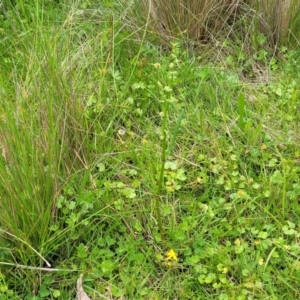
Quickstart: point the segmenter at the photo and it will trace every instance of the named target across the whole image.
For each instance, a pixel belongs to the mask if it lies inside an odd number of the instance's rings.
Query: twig
[[[47,268],[37,267],[29,266],[18,264],[9,263],[5,262],[0,262],[0,265],[5,265],[12,266],[18,268],[33,270],[35,270],[51,272],[65,271],[70,272],[77,272],[78,270],[61,269]]]

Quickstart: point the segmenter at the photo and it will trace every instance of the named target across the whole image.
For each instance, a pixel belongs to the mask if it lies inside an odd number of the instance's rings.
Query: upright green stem
[[[286,214],[285,210],[286,208],[286,187],[287,183],[286,176],[286,166],[284,163],[283,168],[283,179],[282,196],[282,214],[284,218]]]
[[[167,136],[166,132],[167,122],[167,115],[168,111],[169,103],[166,101],[164,105],[163,114],[162,138],[162,148],[161,163],[159,176],[158,181],[157,190],[156,201],[155,203],[158,221],[158,224],[161,236],[162,241],[164,241],[164,233],[161,219],[160,202],[160,194],[162,189],[164,178],[164,170],[166,158],[167,142]]]

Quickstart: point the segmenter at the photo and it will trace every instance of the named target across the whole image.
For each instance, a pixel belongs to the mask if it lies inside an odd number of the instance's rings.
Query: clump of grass
[[[299,21],[300,6],[298,1],[293,0],[281,1],[274,0],[272,1],[261,1],[251,0],[247,2],[251,8],[253,8],[256,12],[257,20],[256,24],[258,24],[257,28],[259,32],[267,36],[270,44],[274,46],[275,45],[285,44],[288,42],[294,42],[299,39],[298,32],[296,25]]]
[[[57,218],[56,201],[61,189],[68,177],[89,165],[88,148],[86,143],[88,128],[86,126],[83,105],[75,94],[72,79],[72,75],[68,69],[68,54],[72,51],[69,46],[67,34],[62,36],[59,32],[50,36],[49,27],[41,27],[42,16],[33,14],[27,21],[36,31],[26,30],[23,35],[23,28],[19,12],[12,9],[9,14],[15,37],[13,35],[7,38],[2,46],[6,49],[2,57],[1,96],[1,126],[0,130],[2,158],[0,164],[0,184],[2,192],[0,206],[1,211],[0,222],[4,229],[13,236],[19,237],[38,250],[48,251],[43,246],[52,234],[48,229]],[[20,251],[31,251],[16,239],[12,243],[20,246]],[[67,55],[62,58],[59,54],[61,50]],[[65,43],[60,43],[61,39],[65,39]]]
[[[260,34],[265,36],[268,44],[273,47],[287,42],[298,41],[299,39],[297,27],[300,9],[298,1],[293,0],[289,1],[269,1],[265,2],[253,0],[247,1],[234,0],[212,1],[191,1],[184,3],[181,1],[169,1],[143,0],[128,3],[121,0],[119,6],[123,8],[122,12],[126,20],[126,27],[130,29],[133,33],[138,35],[140,29],[147,30],[147,37],[160,44],[165,45],[174,39],[184,40],[197,47],[201,44],[214,43],[218,41],[230,38],[234,42],[251,40],[254,44],[243,45],[249,47],[249,51],[256,46],[255,37]]]
[[[225,28],[228,20],[237,13],[237,9],[242,1],[238,0],[230,1],[225,0],[221,1],[190,1],[187,3],[183,3],[180,1],[152,1],[145,0],[141,1],[134,1],[128,9],[128,13],[130,18],[129,25],[147,27],[149,32],[153,32],[157,37],[163,41],[169,41],[178,38],[178,39],[189,38],[195,41],[207,41],[211,39],[211,35],[218,31]]]

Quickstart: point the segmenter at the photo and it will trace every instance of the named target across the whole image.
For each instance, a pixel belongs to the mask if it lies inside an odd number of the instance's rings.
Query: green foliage
[[[17,1],[13,6],[4,1],[5,9],[1,11],[0,74],[0,144],[1,148],[0,169],[0,299],[72,299],[79,274],[84,274],[84,288],[92,299],[106,298],[113,299],[299,299],[300,274],[299,227],[300,168],[299,163],[299,52],[282,46],[276,58],[268,48],[266,35],[255,32],[252,50],[250,54],[238,40],[236,44],[229,38],[200,55],[180,40],[173,41],[164,49],[154,46],[142,35],[140,45],[115,12],[117,8],[112,2],[84,1],[73,2]],[[207,54],[216,53],[217,61],[206,60]]]

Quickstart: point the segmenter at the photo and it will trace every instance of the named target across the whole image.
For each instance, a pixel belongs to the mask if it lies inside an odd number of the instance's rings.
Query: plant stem
[[[159,196],[161,192],[163,184],[164,176],[164,170],[166,158],[167,142],[166,125],[167,127],[167,116],[169,104],[170,103],[166,101],[164,107],[163,112],[163,116],[162,137],[162,148],[161,163],[157,189],[157,194],[155,203],[158,221],[158,224],[161,236],[162,241],[164,242],[165,238],[164,237],[164,233],[161,218],[160,204],[160,200]]]

